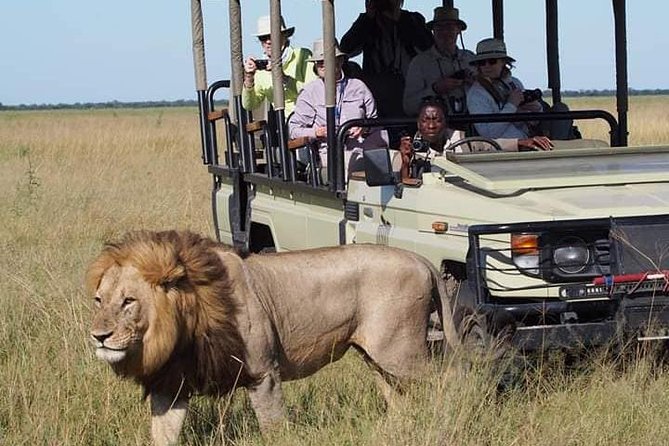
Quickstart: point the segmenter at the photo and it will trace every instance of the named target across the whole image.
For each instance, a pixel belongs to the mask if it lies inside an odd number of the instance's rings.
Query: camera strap
[[[510,91],[509,86],[505,84],[502,80],[491,80],[483,76],[478,76],[477,80],[483,87],[493,98],[501,111],[505,105],[506,105]],[[496,84],[500,86],[498,88]]]

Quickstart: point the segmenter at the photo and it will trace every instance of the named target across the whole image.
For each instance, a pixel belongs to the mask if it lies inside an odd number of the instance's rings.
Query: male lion
[[[343,356],[350,346],[356,347],[375,371],[384,396],[389,399],[393,390],[389,382],[413,376],[429,357],[426,342],[427,323],[433,299],[442,310],[444,331],[451,346],[458,343],[443,285],[436,270],[422,257],[402,250],[372,245],[356,245],[249,257],[245,259],[220,244],[189,232],[131,232],[118,242],[108,244],[87,271],[87,286],[95,295],[96,306],[91,333],[98,357],[107,362],[118,375],[135,379],[150,397],[153,441],[159,445],[177,443],[190,396],[196,394],[221,395],[246,386],[262,430],[283,417],[281,382],[305,377]]]

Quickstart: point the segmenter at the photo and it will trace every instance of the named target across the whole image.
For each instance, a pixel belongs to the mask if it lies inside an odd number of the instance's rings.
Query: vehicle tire
[[[465,365],[466,370],[476,369],[489,373],[497,382],[497,391],[502,392],[508,390],[520,381],[524,367],[523,357],[513,349],[510,340],[511,327],[506,327],[498,332],[493,332],[484,315],[476,312],[470,312],[463,317],[461,324],[461,332]]]

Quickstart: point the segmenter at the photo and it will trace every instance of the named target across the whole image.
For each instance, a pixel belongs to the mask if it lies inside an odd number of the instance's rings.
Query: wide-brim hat
[[[260,16],[257,21],[257,30],[255,34],[252,34],[256,37],[269,36],[271,32],[270,26],[271,20],[270,16]],[[286,27],[286,25],[283,17],[281,17],[281,33],[290,38],[293,34],[295,29],[294,27]]]
[[[476,47],[476,54],[469,63],[471,64],[475,64],[482,60],[493,59],[504,59],[510,62],[515,62],[515,59],[509,56],[507,52],[505,43],[501,40],[493,38],[488,38],[480,41]]]
[[[324,60],[325,55],[324,54],[324,44],[322,39],[317,39],[319,40],[314,41],[312,45],[312,56],[307,61],[314,62]],[[348,55],[341,51],[338,44],[338,40],[335,40],[335,57],[346,56]]]
[[[434,8],[434,16],[432,21],[427,22],[428,29],[432,30],[434,24],[441,22],[454,22],[458,24],[463,31],[467,29],[467,25],[464,21],[459,18],[459,10],[456,8],[442,7]]]

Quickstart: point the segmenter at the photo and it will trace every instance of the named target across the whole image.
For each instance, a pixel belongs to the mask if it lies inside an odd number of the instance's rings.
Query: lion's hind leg
[[[378,363],[362,348],[356,345],[356,349],[360,352],[369,368],[373,372],[376,384],[388,408],[392,409],[397,407],[399,396],[403,393],[405,385],[413,375],[409,371],[403,371],[398,375],[387,370]]]

